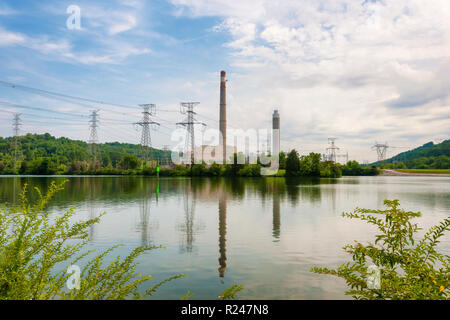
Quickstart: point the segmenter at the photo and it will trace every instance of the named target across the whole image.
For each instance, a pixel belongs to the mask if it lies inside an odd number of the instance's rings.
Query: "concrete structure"
[[[273,131],[272,138],[273,142],[272,146],[272,154],[277,156],[280,152],[280,115],[278,111],[279,110],[274,110],[273,117]]]
[[[226,133],[227,129],[226,112],[226,73],[225,71],[221,71],[220,94],[220,115],[219,128],[222,140],[221,139],[220,146],[227,146],[227,137]],[[228,148],[222,148],[223,153],[222,156],[222,161],[226,161],[227,157],[226,150]]]

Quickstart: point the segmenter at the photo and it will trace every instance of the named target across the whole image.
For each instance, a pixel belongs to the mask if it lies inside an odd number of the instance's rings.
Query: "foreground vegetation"
[[[358,208],[351,213],[343,213],[343,216],[352,219],[359,219],[377,227],[379,232],[375,237],[374,242],[365,245],[357,241],[344,247],[345,251],[351,255],[353,262],[346,263],[335,269],[319,268],[315,267],[311,269],[314,273],[333,275],[345,280],[350,289],[345,293],[352,296],[356,299],[430,299],[434,300],[450,298],[450,256],[437,252],[437,246],[446,231],[450,231],[450,216],[438,225],[428,230],[420,241],[416,241],[415,236],[420,229],[417,224],[410,222],[414,218],[420,216],[420,212],[411,212],[401,209],[398,200],[384,200],[387,210],[371,210]]]
[[[51,198],[59,191],[63,189],[63,184],[56,185],[53,181],[47,194],[43,195],[36,189],[39,194],[39,199],[33,204],[28,202],[26,186],[21,195],[21,204],[17,207],[7,208],[4,204],[0,209],[0,300],[4,300],[103,299],[140,299],[152,296],[159,287],[168,282],[186,276],[182,274],[175,275],[152,285],[148,284],[153,277],[149,275],[144,276],[136,272],[137,260],[143,253],[164,247],[158,246],[146,247],[142,246],[135,249],[127,256],[123,258],[118,256],[106,265],[105,261],[113,251],[120,246],[115,246],[90,258],[94,251],[87,251],[86,246],[91,241],[88,237],[88,230],[90,226],[99,222],[101,217],[85,221],[71,222],[75,216],[74,210],[70,209],[60,216],[54,217],[44,210]],[[85,265],[80,271],[80,280],[72,283],[79,288],[68,288],[72,274],[68,273],[68,266]],[[234,285],[226,290],[219,298],[224,299],[234,298],[237,292],[242,291],[242,286]],[[188,298],[193,294],[189,292],[183,299]]]

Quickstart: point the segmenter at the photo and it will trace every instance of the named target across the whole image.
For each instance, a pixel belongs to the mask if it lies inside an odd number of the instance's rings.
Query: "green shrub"
[[[292,151],[288,153],[286,160],[286,176],[296,176],[299,174],[300,166],[300,161],[298,153],[296,150],[292,150]]]
[[[322,168],[320,171],[320,175],[321,177],[330,178],[338,178],[342,176],[342,172],[339,164],[335,163],[330,161],[331,162],[326,162],[322,163]]]
[[[208,170],[208,175],[211,176],[218,177],[216,176],[221,176],[223,173],[222,166],[214,162],[210,167]]]
[[[192,166],[191,175],[197,177],[206,176],[208,173],[208,169],[207,171],[205,163],[201,163],[203,164],[196,164]]]
[[[351,295],[356,299],[450,299],[450,256],[435,251],[440,239],[450,228],[450,217],[428,231],[421,240],[416,243],[414,236],[420,229],[417,224],[410,223],[412,218],[420,216],[420,212],[408,212],[400,209],[398,200],[385,200],[384,204],[388,207],[387,210],[372,210],[356,208],[353,213],[343,213],[344,217],[361,220],[376,226],[380,232],[375,237],[375,242],[365,245],[357,241],[353,244],[345,246],[343,250],[352,255],[353,262],[345,263],[335,270],[324,268],[314,268],[310,270],[316,273],[333,275],[344,279],[350,288],[345,294]],[[379,288],[367,285],[371,275],[370,264],[375,265],[380,271],[380,284]]]
[[[128,298],[137,299],[152,295],[159,286],[169,281],[185,275],[181,274],[168,278],[144,291],[139,291],[141,285],[149,281],[153,277],[136,274],[137,258],[147,251],[163,247],[139,247],[135,249],[126,257],[122,259],[118,257],[108,264],[104,266],[104,260],[117,246],[109,249],[91,259],[81,271],[80,290],[66,290],[65,286],[70,274],[65,273],[69,265],[75,265],[82,259],[90,255],[92,251],[81,253],[89,241],[88,236],[89,227],[99,222],[99,218],[70,223],[71,219],[76,215],[72,208],[60,216],[51,218],[49,213],[45,212],[45,207],[54,194],[63,188],[63,184],[57,185],[53,182],[46,196],[41,195],[37,188],[40,198],[35,204],[30,204],[27,199],[27,191],[25,187],[21,195],[21,203],[20,207],[0,208],[0,299],[4,300],[81,299],[124,299]],[[56,269],[62,264],[65,268],[59,273]]]
[[[280,169],[275,176],[278,177],[285,177],[286,173],[286,170],[282,169]]]
[[[146,176],[152,176],[156,175],[156,168],[152,167],[145,166],[142,170],[142,174]]]
[[[136,169],[140,166],[141,162],[136,156],[132,155],[124,155],[119,164],[118,163],[119,168],[126,170],[132,169]]]

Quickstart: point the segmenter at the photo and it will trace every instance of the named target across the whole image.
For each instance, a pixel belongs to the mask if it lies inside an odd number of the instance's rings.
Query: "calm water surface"
[[[308,270],[313,266],[336,266],[350,259],[341,248],[353,240],[368,241],[373,239],[375,229],[360,222],[342,218],[341,213],[358,207],[382,209],[384,199],[398,199],[405,209],[422,212],[423,216],[416,220],[424,228],[430,227],[450,215],[450,177],[346,177],[339,179],[298,179],[290,180],[282,178],[250,179],[206,179],[126,177],[0,177],[0,202],[12,203],[24,184],[46,191],[51,181],[69,179],[64,191],[60,192],[51,203],[50,210],[57,215],[74,205],[82,218],[94,217],[103,212],[107,213],[99,224],[89,230],[94,240],[89,248],[103,249],[119,243],[125,245],[115,253],[124,255],[138,245],[165,245],[167,249],[148,252],[140,259],[139,272],[153,275],[156,281],[178,273],[186,273],[187,277],[162,286],[153,298],[160,299],[179,299],[190,290],[196,294],[191,299],[214,299],[228,286],[235,283],[242,284],[246,289],[239,294],[241,299],[349,299],[343,293],[346,287],[343,281],[327,276],[313,274]],[[439,248],[450,254],[450,236],[445,236]]]

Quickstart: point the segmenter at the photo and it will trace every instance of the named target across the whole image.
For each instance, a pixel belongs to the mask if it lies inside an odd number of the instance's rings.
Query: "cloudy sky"
[[[335,137],[342,152],[359,161],[376,161],[376,152],[370,149],[376,140],[399,148],[389,150],[388,156],[428,142],[450,137],[450,0],[394,0],[193,0],[25,1],[0,1],[0,81],[0,136],[11,136],[12,111],[22,113],[22,132],[44,133],[85,140],[89,139],[88,116],[90,110],[99,109],[102,121],[99,130],[100,141],[140,142],[139,132],[132,124],[140,119],[138,104],[151,103],[158,105],[155,120],[162,124],[152,135],[153,143],[158,147],[170,143],[170,133],[183,117],[179,112],[179,101],[200,101],[197,118],[213,128],[218,127],[219,101],[219,74],[222,69],[228,72],[228,124],[234,128],[270,128],[273,109],[280,109],[282,149],[296,148],[302,153],[325,152],[328,137]],[[70,15],[67,10],[73,4],[81,9],[81,29],[68,28],[67,21]],[[73,100],[65,96],[55,96],[19,87],[11,88],[8,83],[89,99]],[[108,102],[115,105],[99,104],[94,101]]]

